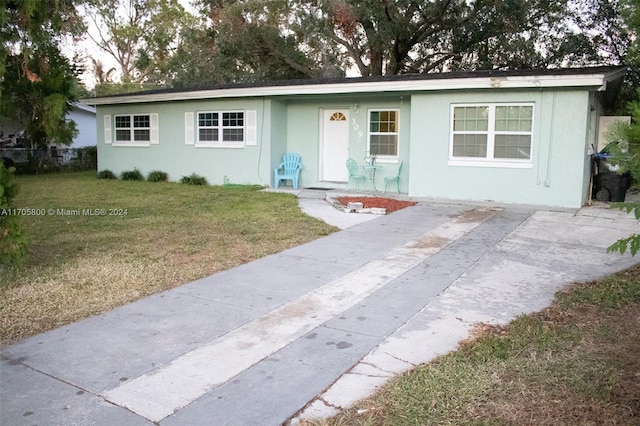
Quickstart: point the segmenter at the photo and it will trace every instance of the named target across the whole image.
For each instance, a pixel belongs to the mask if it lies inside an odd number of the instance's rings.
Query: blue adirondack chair
[[[278,188],[280,180],[291,180],[294,189],[298,189],[299,178],[299,174],[302,167],[300,155],[293,153],[288,153],[283,155],[283,159],[277,168],[274,169],[275,188]]]
[[[356,161],[349,157],[346,161],[346,166],[348,170],[349,174],[349,181],[355,180],[356,184],[356,192],[360,192],[359,183],[360,180],[366,181],[366,176],[358,173],[359,167]]]

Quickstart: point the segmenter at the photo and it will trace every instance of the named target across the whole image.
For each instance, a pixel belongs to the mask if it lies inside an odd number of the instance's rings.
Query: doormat
[[[315,187],[308,187],[303,189],[312,190],[322,190],[327,191],[332,190],[335,188],[331,188]]]

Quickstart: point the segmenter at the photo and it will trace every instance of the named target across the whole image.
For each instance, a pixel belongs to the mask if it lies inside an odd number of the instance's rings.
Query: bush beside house
[[[16,263],[26,255],[27,241],[17,222],[17,211],[13,205],[13,200],[17,192],[17,187],[11,178],[15,168],[6,168],[2,162],[0,162],[0,263]]]

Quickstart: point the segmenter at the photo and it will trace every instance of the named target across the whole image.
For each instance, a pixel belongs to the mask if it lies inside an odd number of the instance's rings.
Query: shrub
[[[107,169],[100,171],[97,175],[98,179],[117,179],[117,176],[111,171]]]
[[[123,171],[121,175],[121,179],[127,181],[144,181],[144,177],[140,171],[136,168],[135,169],[128,171]]]
[[[157,170],[155,170],[150,172],[147,178],[147,181],[152,182],[167,182],[168,180],[168,173]]]
[[[12,167],[7,169],[1,161],[0,163],[0,263],[15,263],[24,258],[26,253],[27,241],[20,228],[16,220],[17,215],[14,214],[13,203],[13,199],[17,192],[17,186],[12,180],[12,175],[16,169]]]
[[[181,183],[191,185],[207,185],[208,183],[205,177],[200,176],[195,173],[190,174],[192,175],[187,176],[183,176],[180,181]]]

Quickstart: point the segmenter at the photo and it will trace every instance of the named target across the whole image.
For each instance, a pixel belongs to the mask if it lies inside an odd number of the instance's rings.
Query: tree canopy
[[[76,78],[77,70],[60,51],[60,44],[65,34],[79,34],[82,30],[82,22],[76,13],[76,0],[8,0],[0,11],[0,39],[2,43],[0,67],[0,116],[17,120],[25,126],[27,137],[33,146],[46,147],[51,140],[61,144],[70,144],[75,133],[75,123],[64,120],[75,98]]]
[[[103,62],[96,58],[92,60],[100,94],[106,94],[121,89],[140,90],[146,87],[167,86],[173,79],[173,75],[170,71],[169,64],[181,39],[182,32],[193,26],[195,22],[177,0],[85,0],[83,12],[93,31],[87,31],[87,36],[104,52],[113,58],[118,64],[118,69],[105,69]],[[115,79],[114,74],[119,74],[122,88],[112,87]]]
[[[131,82],[179,87],[225,82],[345,76],[347,72],[366,76],[481,69],[516,69],[614,64],[630,61],[638,66],[640,59],[637,36],[639,0],[428,0],[195,0],[193,14],[184,10],[175,0],[88,0],[89,18],[104,29],[95,43],[118,60],[123,83]]]

